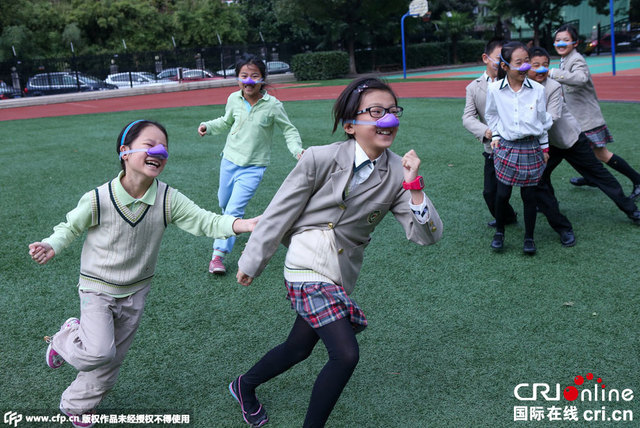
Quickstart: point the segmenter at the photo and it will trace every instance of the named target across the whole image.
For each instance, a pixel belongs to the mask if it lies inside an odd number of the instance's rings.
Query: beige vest
[[[171,222],[169,201],[170,187],[162,182],[158,181],[158,189],[154,206],[141,203],[136,212],[132,212],[117,199],[111,181],[95,189],[92,202],[92,226],[88,231],[81,255],[81,270],[79,284],[80,288],[88,288],[104,292],[111,295],[119,295],[132,294],[149,285],[154,274],[161,241],[167,224]]]

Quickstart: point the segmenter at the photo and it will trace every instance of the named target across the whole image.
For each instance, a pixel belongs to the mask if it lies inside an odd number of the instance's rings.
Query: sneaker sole
[[[64,363],[64,359],[63,362],[56,366],[52,365],[50,361],[50,355],[52,351],[55,352],[52,347],[52,343],[49,343],[45,354],[45,362],[48,367],[52,369],[57,369],[61,367]],[[46,341],[47,337],[45,337]]]
[[[257,428],[261,427],[267,423],[268,421],[268,416],[266,416],[265,420],[262,421],[257,424],[254,424],[248,421],[245,416],[245,412],[239,398],[236,394],[233,389],[233,380],[229,385],[229,391],[232,396],[238,403],[241,407],[241,411],[243,415],[243,420],[252,427]],[[258,411],[262,408],[261,404]]]

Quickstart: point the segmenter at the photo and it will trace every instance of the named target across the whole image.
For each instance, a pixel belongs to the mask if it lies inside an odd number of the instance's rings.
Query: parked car
[[[220,79],[216,76],[214,74],[207,70],[193,69],[188,70],[183,70],[183,81],[196,81],[208,79]],[[176,77],[170,78],[173,80],[177,80],[178,76],[174,76]]]
[[[285,73],[291,71],[290,65],[288,63],[280,61],[266,61],[267,75]],[[219,70],[215,73],[219,76],[222,76],[226,74],[227,77],[236,77],[235,66],[234,66],[225,70]]]
[[[225,70],[220,70],[216,71],[216,75],[224,77],[235,77],[236,75],[235,70],[235,66],[232,67]]]
[[[179,68],[182,68],[183,72],[189,70],[189,68],[183,67],[171,67],[173,68],[168,68],[164,70],[157,74],[157,79],[166,81],[169,80],[177,80],[177,77]]]
[[[611,52],[611,42],[610,33],[606,33],[605,35],[601,36],[600,40],[594,39],[588,42],[587,42],[584,53],[588,56],[596,51],[599,45],[600,52]],[[631,36],[627,33],[620,33],[614,32],[616,52],[621,52],[628,51],[635,48]]]
[[[8,85],[3,81],[0,80],[0,99],[4,99],[19,98],[23,95],[22,94],[21,90],[13,88],[13,87]]]
[[[25,90],[26,96],[36,96],[65,93],[81,91],[80,92],[117,89],[115,85],[106,83],[98,78],[78,72],[54,72],[50,73],[41,73],[29,78]]]
[[[115,85],[119,88],[130,88],[128,87],[157,83],[156,75],[146,72],[123,72],[108,75],[104,82]]]
[[[291,71],[290,65],[287,63],[280,61],[270,61],[266,63],[266,65],[268,74],[279,74],[289,72]]]

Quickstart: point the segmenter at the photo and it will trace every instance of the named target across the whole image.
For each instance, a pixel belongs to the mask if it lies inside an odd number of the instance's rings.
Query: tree
[[[311,35],[319,34],[320,48],[343,46],[349,54],[351,74],[356,72],[355,57],[356,46],[365,46],[370,43],[372,39],[387,32],[392,31],[397,41],[399,37],[399,23],[402,16],[408,9],[409,1],[367,0],[328,0],[317,2],[302,2],[298,0],[273,0],[279,21],[292,26]],[[390,30],[389,23],[393,23],[393,30]]]
[[[561,22],[561,16],[560,14],[562,7],[570,5],[579,5],[583,0],[490,0],[489,4],[491,9],[499,16],[518,17],[523,17],[526,23],[531,27],[534,32],[533,42],[535,46],[540,46],[540,34],[541,30],[545,24],[550,25]]]
[[[439,27],[439,31],[443,33],[451,43],[452,62],[457,64],[457,42],[473,28],[473,22],[466,13],[462,13],[455,11],[444,13],[440,20],[436,20],[435,23]]]

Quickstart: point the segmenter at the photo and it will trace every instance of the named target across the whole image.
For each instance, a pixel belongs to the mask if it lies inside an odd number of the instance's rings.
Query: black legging
[[[523,205],[525,229],[525,239],[533,239],[537,212],[536,211],[536,186],[524,186],[520,188]],[[496,196],[496,231],[504,234],[507,207],[512,191],[512,186],[507,185],[498,180]]]
[[[242,397],[248,411],[256,406],[255,388],[287,370],[296,364],[304,360],[310,355],[318,340],[322,340],[328,352],[329,359],[317,377],[312,392],[309,405],[303,427],[323,427],[327,420],[342,391],[350,378],[359,360],[359,348],[354,331],[348,318],[344,318],[317,329],[312,328],[302,317],[298,315],[286,341],[270,350],[248,371],[241,377]]]

